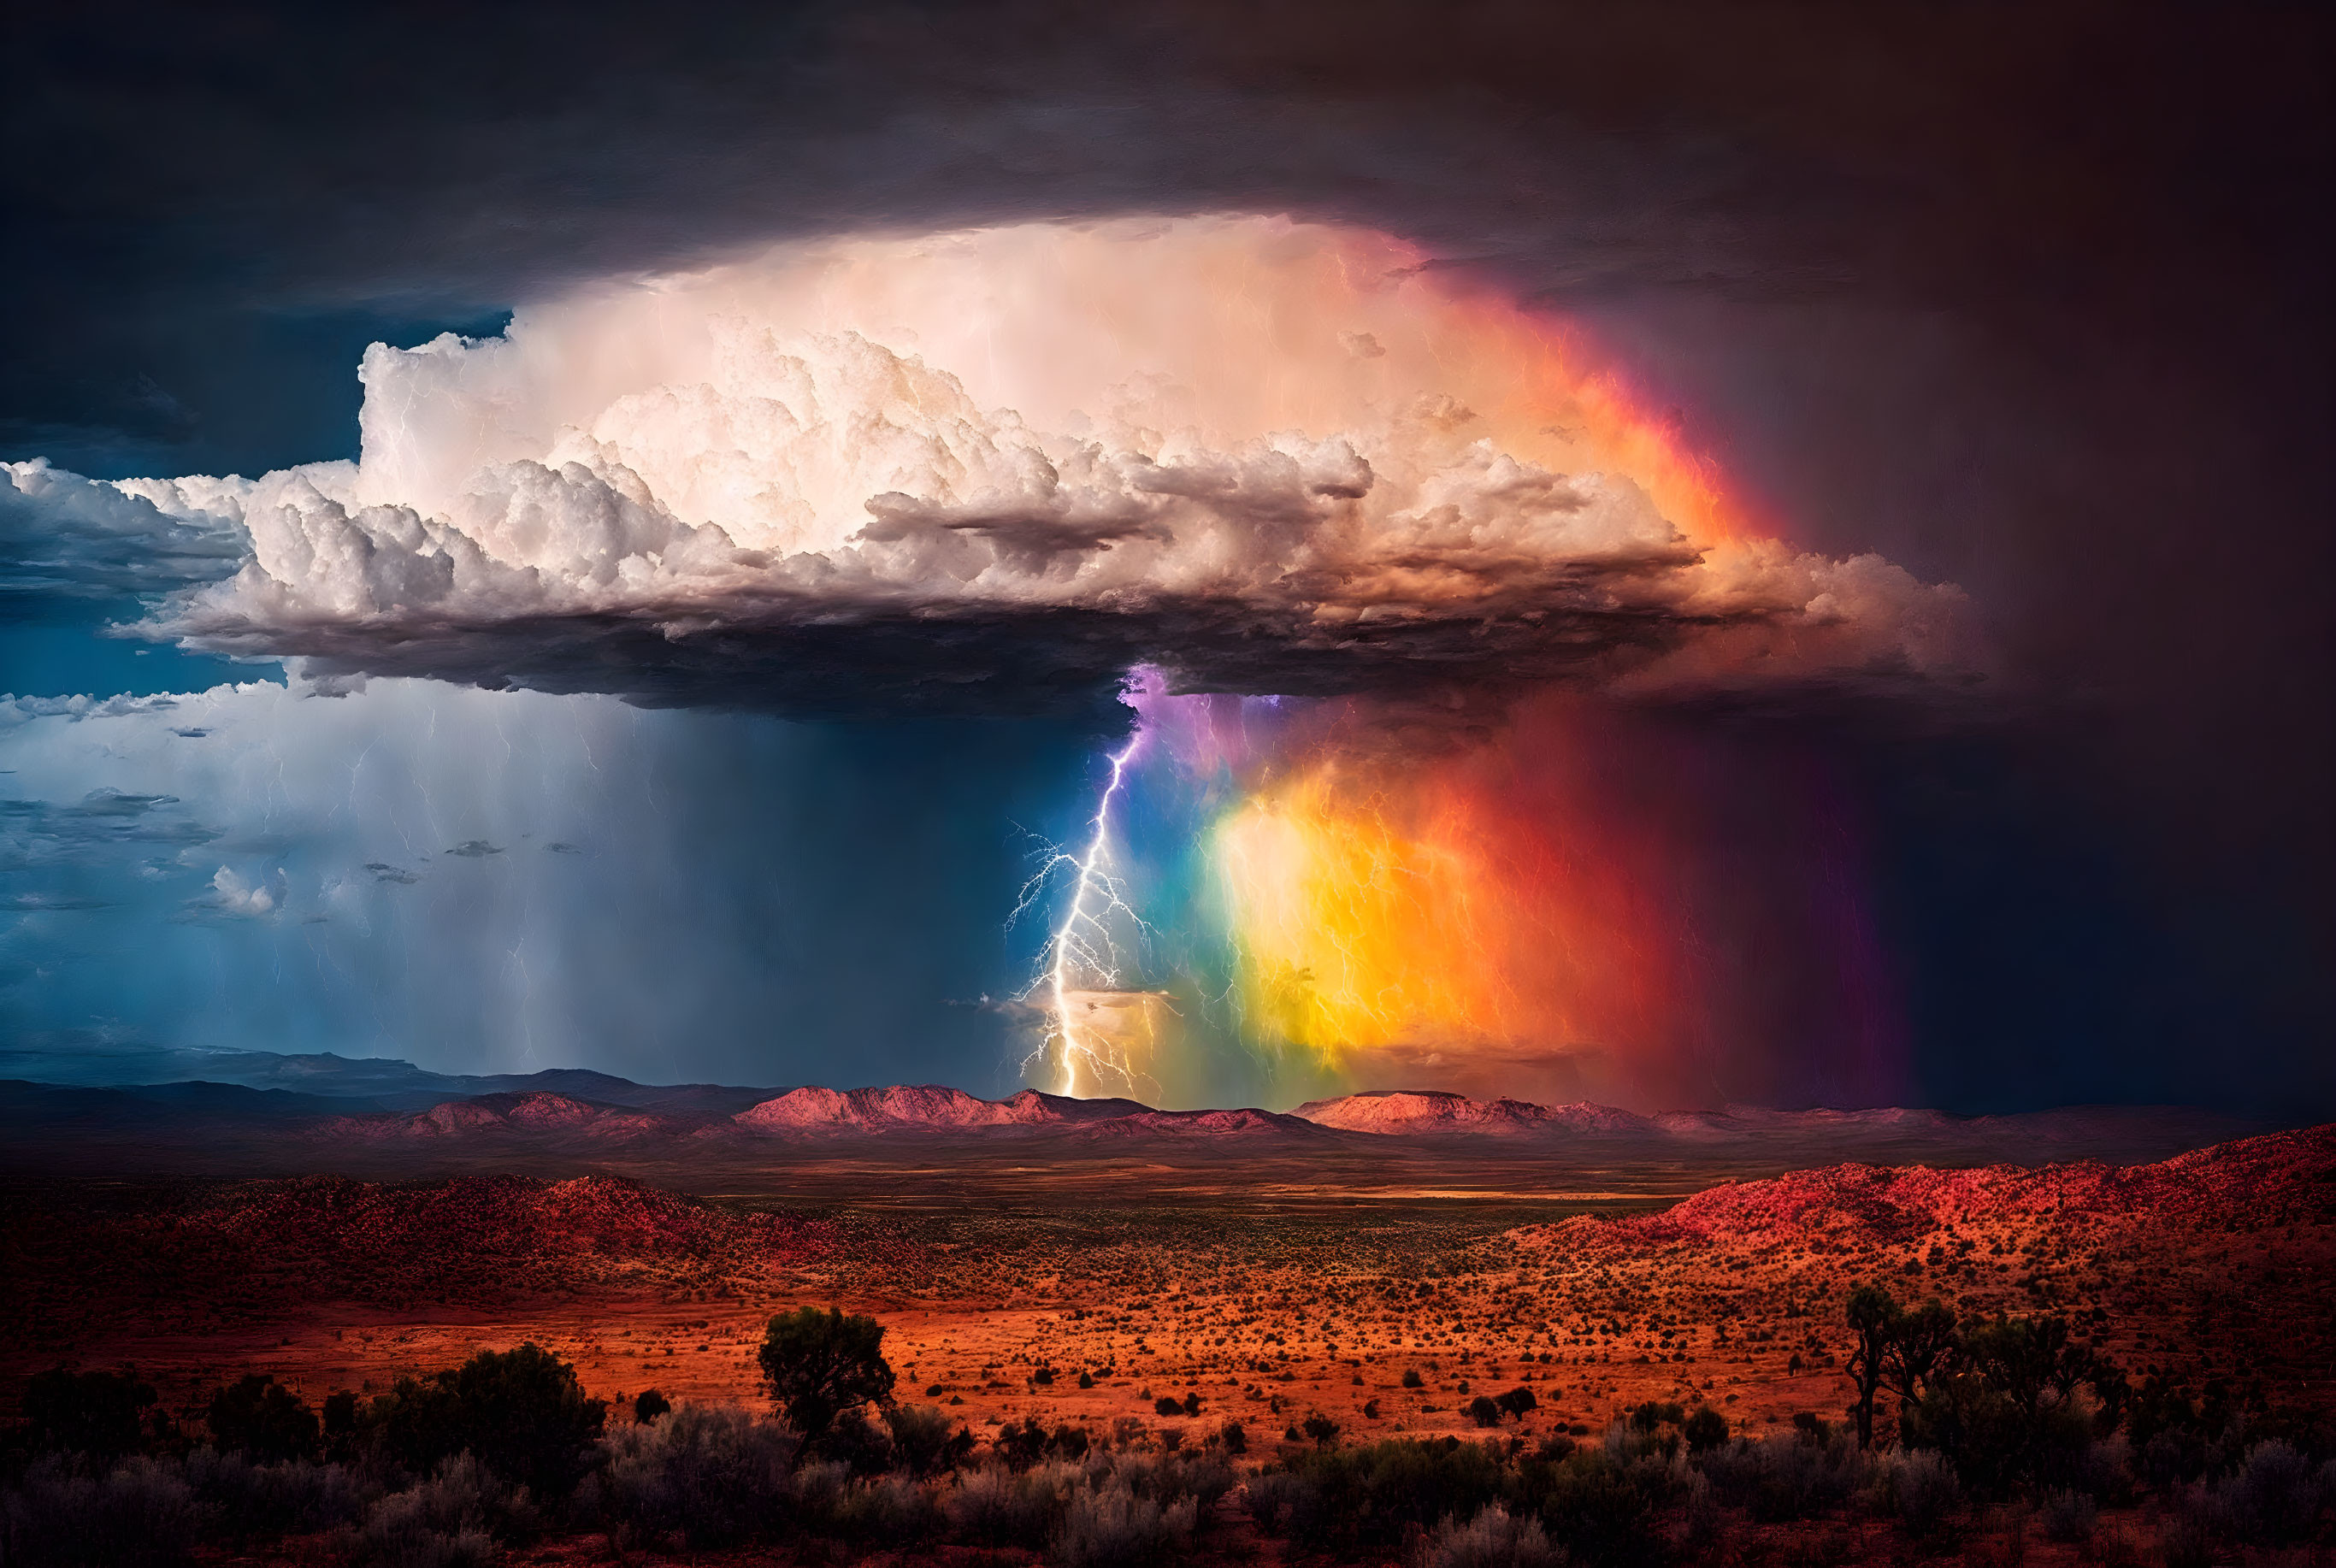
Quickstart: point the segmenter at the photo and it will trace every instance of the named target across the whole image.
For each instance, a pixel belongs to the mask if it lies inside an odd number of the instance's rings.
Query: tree
[[[252,1374],[216,1391],[207,1408],[206,1420],[216,1446],[223,1451],[241,1453],[256,1462],[269,1463],[314,1458],[320,1448],[321,1432],[318,1417],[298,1397],[270,1376]]]
[[[758,1359],[769,1393],[789,1425],[803,1436],[806,1448],[827,1432],[842,1411],[872,1402],[890,1405],[895,1379],[893,1370],[880,1354],[884,1328],[874,1318],[807,1307],[772,1318]]]
[[[1857,1339],[1844,1369],[1856,1393],[1850,1408],[1861,1449],[1872,1447],[1875,1398],[1886,1375],[1888,1356],[1903,1314],[1896,1301],[1881,1287],[1867,1282],[1854,1289],[1845,1308],[1848,1323]]]
[[[585,1398],[572,1365],[530,1341],[509,1352],[487,1351],[425,1382],[405,1378],[373,1404],[367,1423],[387,1455],[415,1473],[426,1474],[449,1456],[466,1451],[507,1481],[526,1485],[540,1498],[566,1496],[589,1466],[591,1447],[605,1424],[606,1402]]]
[[[1916,1403],[1950,1361],[1959,1345],[1956,1313],[1935,1298],[1912,1310],[1901,1313],[1885,1352],[1885,1377],[1899,1398],[1901,1409]]]
[[[112,1460],[140,1449],[144,1438],[142,1413],[156,1401],[156,1391],[131,1372],[71,1372],[61,1368],[33,1376],[26,1384],[22,1408],[34,1447],[86,1454],[96,1459]]]

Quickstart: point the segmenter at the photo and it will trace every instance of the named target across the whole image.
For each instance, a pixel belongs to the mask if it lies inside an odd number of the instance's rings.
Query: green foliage
[[[769,1393],[787,1421],[809,1441],[823,1435],[843,1410],[871,1403],[890,1404],[895,1375],[881,1353],[884,1327],[871,1317],[842,1314],[839,1310],[805,1308],[772,1318],[758,1359]]]
[[[23,1411],[33,1446],[41,1450],[85,1454],[100,1460],[112,1460],[141,1449],[148,1436],[144,1414],[155,1402],[156,1391],[131,1372],[73,1372],[60,1368],[32,1376],[24,1388]]]
[[[385,1456],[416,1474],[426,1475],[454,1455],[469,1452],[496,1475],[529,1488],[539,1498],[564,1497],[587,1471],[605,1418],[605,1402],[585,1398],[573,1367],[530,1341],[509,1352],[483,1352],[427,1381],[406,1378],[374,1402],[365,1419],[370,1434]]]
[[[322,1445],[319,1417],[295,1394],[268,1376],[251,1374],[216,1391],[206,1410],[206,1422],[217,1448],[238,1453],[261,1463],[315,1458]]]

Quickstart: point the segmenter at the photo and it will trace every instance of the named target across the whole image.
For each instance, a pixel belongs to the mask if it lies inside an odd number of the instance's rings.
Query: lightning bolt
[[[1076,854],[1059,850],[1050,855],[1024,887],[1009,922],[1033,908],[1047,885],[1062,875],[1072,881],[1069,904],[1045,947],[1040,975],[1029,990],[1046,989],[1050,1024],[1045,1039],[1022,1063],[1025,1075],[1052,1048],[1059,1045],[1061,1071],[1057,1094],[1078,1095],[1083,1066],[1094,1087],[1101,1089],[1107,1076],[1132,1085],[1137,1075],[1116,1047],[1098,1032],[1083,1028],[1075,1017],[1074,991],[1118,987],[1120,957],[1111,927],[1114,918],[1123,918],[1141,929],[1148,929],[1124,898],[1122,884],[1109,869],[1111,811],[1145,735],[1141,727],[1109,760],[1110,774],[1095,807],[1084,849]]]

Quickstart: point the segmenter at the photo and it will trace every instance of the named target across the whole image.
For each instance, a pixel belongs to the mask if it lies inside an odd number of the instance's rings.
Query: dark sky
[[[11,9],[0,257],[0,453],[102,476],[261,470],[355,451],[354,361],[367,342],[495,330],[511,306],[573,279],[733,254],[784,236],[998,219],[1240,209],[1368,223],[1587,326],[1796,542],[1835,554],[1869,550],[1969,590],[2004,657],[1983,724],[1791,720],[1859,794],[1878,844],[1878,907],[1903,981],[1921,1097],[1973,1109],[2093,1099],[2202,1099],[2300,1115],[2336,1106],[2331,541],[2336,520],[2329,351],[2330,23],[2310,5],[1504,5],[172,7],[81,4]],[[209,672],[155,682],[85,631],[114,609],[15,596],[1,687],[42,696],[200,686]]]

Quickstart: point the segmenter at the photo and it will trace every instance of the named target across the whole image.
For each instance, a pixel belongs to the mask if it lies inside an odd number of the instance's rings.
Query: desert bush
[[[605,1466],[600,1476],[600,1506],[613,1534],[628,1540],[657,1541],[678,1535],[692,1549],[721,1547],[766,1536],[779,1529],[790,1513],[797,1491],[790,1475],[800,1446],[797,1437],[736,1407],[685,1403],[655,1425],[620,1427],[604,1440]]]
[[[1220,1442],[1227,1453],[1237,1456],[1246,1454],[1248,1446],[1246,1429],[1241,1422],[1229,1420],[1222,1427],[1219,1435]]]
[[[1388,1552],[1399,1548],[1409,1533],[1426,1530],[1445,1516],[1469,1519],[1499,1495],[1507,1473],[1490,1447],[1452,1440],[1393,1439],[1344,1449],[1319,1449],[1295,1456],[1286,1467],[1298,1483],[1278,1490],[1273,1502],[1287,1514],[1278,1524],[1295,1538],[1317,1544],[1337,1544],[1359,1551]]]
[[[894,1385],[894,1371],[881,1356],[883,1326],[871,1317],[843,1314],[833,1307],[823,1312],[809,1307],[772,1318],[757,1357],[766,1386],[786,1421],[811,1442],[819,1438],[842,1412],[871,1403],[889,1403]]]
[[[200,1520],[196,1498],[174,1465],[139,1456],[97,1475],[55,1456],[34,1461],[16,1485],[0,1494],[0,1559],[15,1568],[152,1568],[183,1562],[195,1539]]]
[[[1562,1561],[1538,1520],[1529,1515],[1515,1519],[1497,1502],[1482,1509],[1465,1525],[1446,1517],[1425,1539],[1417,1559],[1423,1568],[1553,1568]]]
[[[1233,1487],[1234,1476],[1231,1466],[1222,1459],[1201,1454],[1166,1454],[1156,1456],[1134,1455],[1121,1458],[1110,1470],[1109,1477],[1128,1487],[1134,1495],[1167,1505],[1189,1498],[1196,1502],[1203,1516]]]
[[[206,1424],[219,1450],[240,1453],[260,1463],[316,1457],[321,1445],[321,1427],[316,1415],[291,1390],[267,1375],[250,1374],[216,1391],[206,1408]]]
[[[1912,1450],[1895,1454],[1879,1466],[1876,1476],[1877,1500],[1885,1513],[1896,1518],[1913,1535],[1928,1540],[1946,1534],[1962,1501],[1961,1485],[1952,1464],[1934,1450]]]
[[[852,1484],[840,1499],[833,1514],[834,1528],[848,1539],[891,1547],[909,1546],[928,1542],[943,1533],[948,1522],[936,1498],[923,1483],[905,1476],[894,1475]]]
[[[2039,1522],[2048,1540],[2067,1544],[2088,1542],[2093,1537],[2098,1520],[2098,1507],[2090,1495],[2072,1489],[2057,1489],[2048,1492],[2041,1500]]]
[[[2310,1462],[2284,1441],[2269,1441],[2253,1446],[2237,1470],[2213,1488],[2210,1500],[2213,1519],[2222,1534],[2234,1542],[2248,1545],[2276,1546],[2297,1543],[2310,1534],[2321,1503],[2317,1477]]]
[[[1310,1510],[1314,1485],[1306,1477],[1285,1471],[1270,1470],[1251,1476],[1243,1489],[1243,1503],[1253,1522],[1262,1533],[1273,1537],[1287,1534],[1292,1518]]]
[[[361,1480],[345,1466],[295,1460],[262,1466],[240,1455],[202,1448],[189,1455],[180,1470],[201,1510],[204,1533],[238,1542],[330,1530],[355,1524],[379,1495],[379,1488]]]
[[[1478,1395],[1472,1399],[1465,1408],[1465,1412],[1475,1425],[1480,1427],[1493,1427],[1498,1425],[1504,1414],[1502,1407],[1489,1396]]]
[[[1686,1420],[1680,1429],[1690,1453],[1704,1453],[1726,1444],[1730,1437],[1727,1418],[1718,1411],[1706,1406],[1698,1407]]]
[[[363,1524],[348,1543],[350,1559],[363,1568],[471,1568],[494,1560],[498,1540],[522,1540],[532,1534],[537,1521],[524,1488],[513,1490],[499,1475],[467,1453],[450,1458],[426,1481],[381,1498],[367,1510]]]
[[[2206,1436],[2191,1427],[2171,1427],[2157,1431],[2144,1442],[2136,1466],[2140,1479],[2154,1489],[2168,1492],[2203,1476],[2210,1461]]]
[[[508,1352],[482,1352],[460,1367],[424,1381],[405,1378],[372,1404],[365,1423],[374,1441],[387,1456],[414,1474],[428,1474],[457,1454],[471,1453],[492,1472],[542,1498],[565,1498],[591,1466],[605,1417],[605,1402],[585,1398],[572,1365],[529,1341]]]
[[[1550,1540],[1585,1568],[1644,1568],[1665,1555],[1658,1526],[1660,1510],[1683,1484],[1665,1461],[1657,1458],[1620,1465],[1602,1450],[1582,1450],[1562,1464],[1551,1467],[1550,1481],[1540,1500],[1540,1512]]]
[[[1156,1568],[1168,1563],[1192,1537],[1197,1514],[1196,1501],[1191,1497],[1167,1504],[1134,1494],[1124,1483],[1115,1480],[1099,1488],[1080,1488],[1070,1496],[1050,1545],[1049,1560],[1060,1568]]]
[[[35,1450],[84,1454],[104,1463],[141,1449],[148,1437],[145,1415],[156,1399],[155,1390],[131,1372],[73,1372],[59,1368],[32,1376],[25,1384],[22,1407],[26,1435]]]
[[[1406,1368],[1401,1376],[1400,1382],[1402,1387],[1407,1389],[1418,1389],[1424,1387],[1424,1381],[1419,1372],[1415,1368]]]
[[[1866,1474],[1866,1461],[1845,1434],[1835,1432],[1815,1443],[1796,1437],[1762,1440],[1737,1438],[1703,1452],[1694,1461],[1724,1503],[1747,1510],[1755,1519],[1770,1523],[1815,1518],[1841,1505],[1856,1491]]]
[[[993,1465],[960,1474],[957,1486],[943,1502],[949,1522],[972,1540],[982,1544],[1042,1550],[1047,1546],[1061,1522],[1068,1490],[1080,1477],[1076,1467],[1053,1463],[1017,1472]]]
[[[651,1424],[672,1410],[671,1402],[657,1388],[648,1388],[638,1395],[633,1401],[633,1414],[635,1422],[645,1425]]]
[[[871,1476],[886,1473],[896,1466],[896,1454],[888,1426],[871,1420],[863,1408],[856,1407],[842,1412],[810,1446],[820,1457],[844,1465],[856,1476]]]
[[[970,1454],[975,1443],[969,1429],[960,1427],[952,1435],[953,1423],[947,1412],[934,1406],[895,1406],[884,1411],[897,1464],[912,1475],[920,1476],[956,1467]],[[1086,1443],[1084,1431],[1077,1431],[1078,1449],[1083,1452]]]

